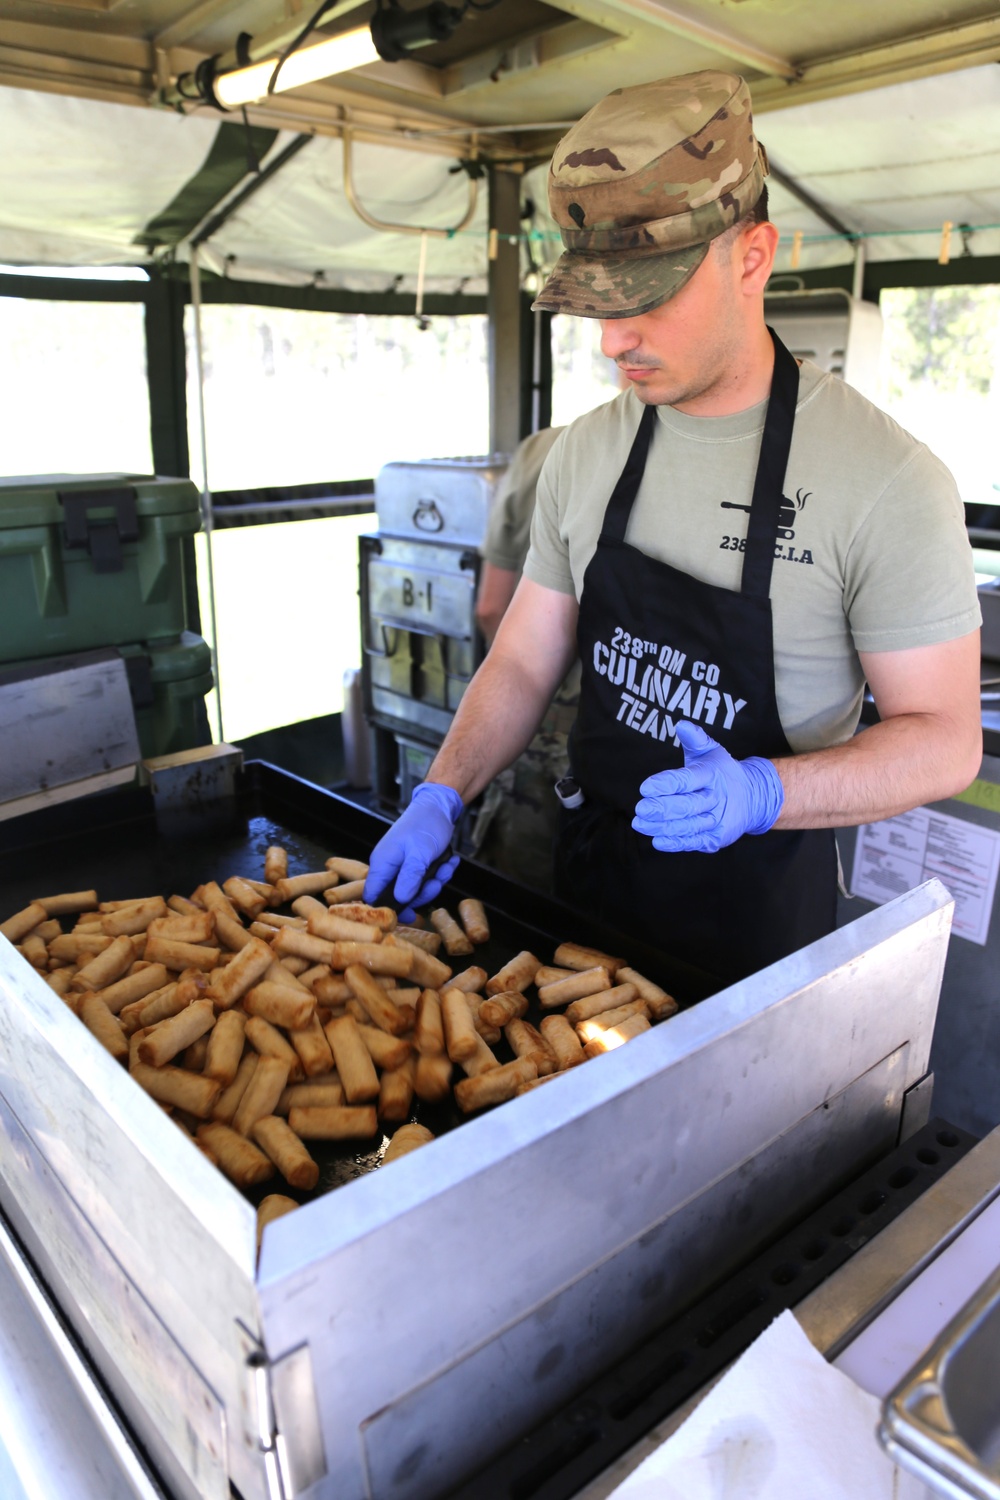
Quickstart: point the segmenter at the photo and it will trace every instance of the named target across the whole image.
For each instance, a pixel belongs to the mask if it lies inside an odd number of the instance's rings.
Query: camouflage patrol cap
[[[740,220],[758,201],[768,169],[765,152],[754,136],[749,88],[739,75],[704,70],[614,91],[592,108],[563,138],[554,153],[548,181],[550,211],[560,228],[565,250],[533,306],[538,309],[604,319],[638,315],[663,303],[684,286],[704,259],[710,241]]]

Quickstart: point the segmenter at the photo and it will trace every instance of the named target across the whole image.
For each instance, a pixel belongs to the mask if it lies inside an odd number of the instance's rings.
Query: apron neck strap
[[[741,581],[741,594],[767,599],[769,595],[785,475],[790,451],[799,383],[798,364],[770,326],[768,330],[774,346],[774,367],[751,503]]]
[[[752,497],[740,589],[741,594],[768,598],[785,476],[791,443],[799,381],[798,365],[772,328],[767,328],[774,346],[774,367]],[[642,479],[657,418],[655,405],[647,405],[644,409],[626,462],[606,507],[600,542],[623,545],[631,511]]]
[[[624,543],[629,518],[645,469],[648,451],[656,421],[656,407],[648,404],[644,409],[625,465],[618,479],[606,508],[601,534],[600,541],[620,544]]]

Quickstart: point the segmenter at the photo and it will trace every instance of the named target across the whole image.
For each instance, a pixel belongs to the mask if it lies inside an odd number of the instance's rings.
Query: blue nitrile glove
[[[373,902],[395,880],[393,894],[397,902],[406,903],[407,910],[400,914],[404,921],[412,920],[412,908],[433,900],[458,868],[459,860],[457,854],[438,865],[442,857],[450,851],[455,827],[463,810],[462,798],[452,787],[438,783],[423,782],[415,789],[409,805],[372,851],[363,897],[366,902]]]
[[[655,849],[668,852],[695,851],[714,853],[746,834],[761,834],[771,829],[784,804],[784,788],[773,762],[759,757],[736,760],[700,727],[685,720],[677,726],[676,735],[684,752],[685,767],[660,772],[643,781],[632,827],[651,838]]]

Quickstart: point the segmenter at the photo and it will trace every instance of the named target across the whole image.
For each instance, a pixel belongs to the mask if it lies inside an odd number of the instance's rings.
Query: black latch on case
[[[109,490],[94,490],[58,494],[64,513],[64,534],[67,548],[87,547],[96,573],[108,573],[122,571],[121,542],[137,542],[139,534],[135,491],[131,487]],[[90,520],[90,511],[113,508],[115,515],[113,520]]]

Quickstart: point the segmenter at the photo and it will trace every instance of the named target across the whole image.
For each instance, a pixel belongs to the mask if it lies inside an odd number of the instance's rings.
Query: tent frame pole
[[[212,640],[212,656],[215,681],[216,724],[219,744],[224,742],[221,677],[219,659],[213,551],[214,521],[213,501],[209,485],[202,324],[202,306],[198,246],[192,245],[190,255],[191,304],[193,313],[199,423],[200,452],[202,485],[201,490],[202,521],[206,539],[207,572]]]

